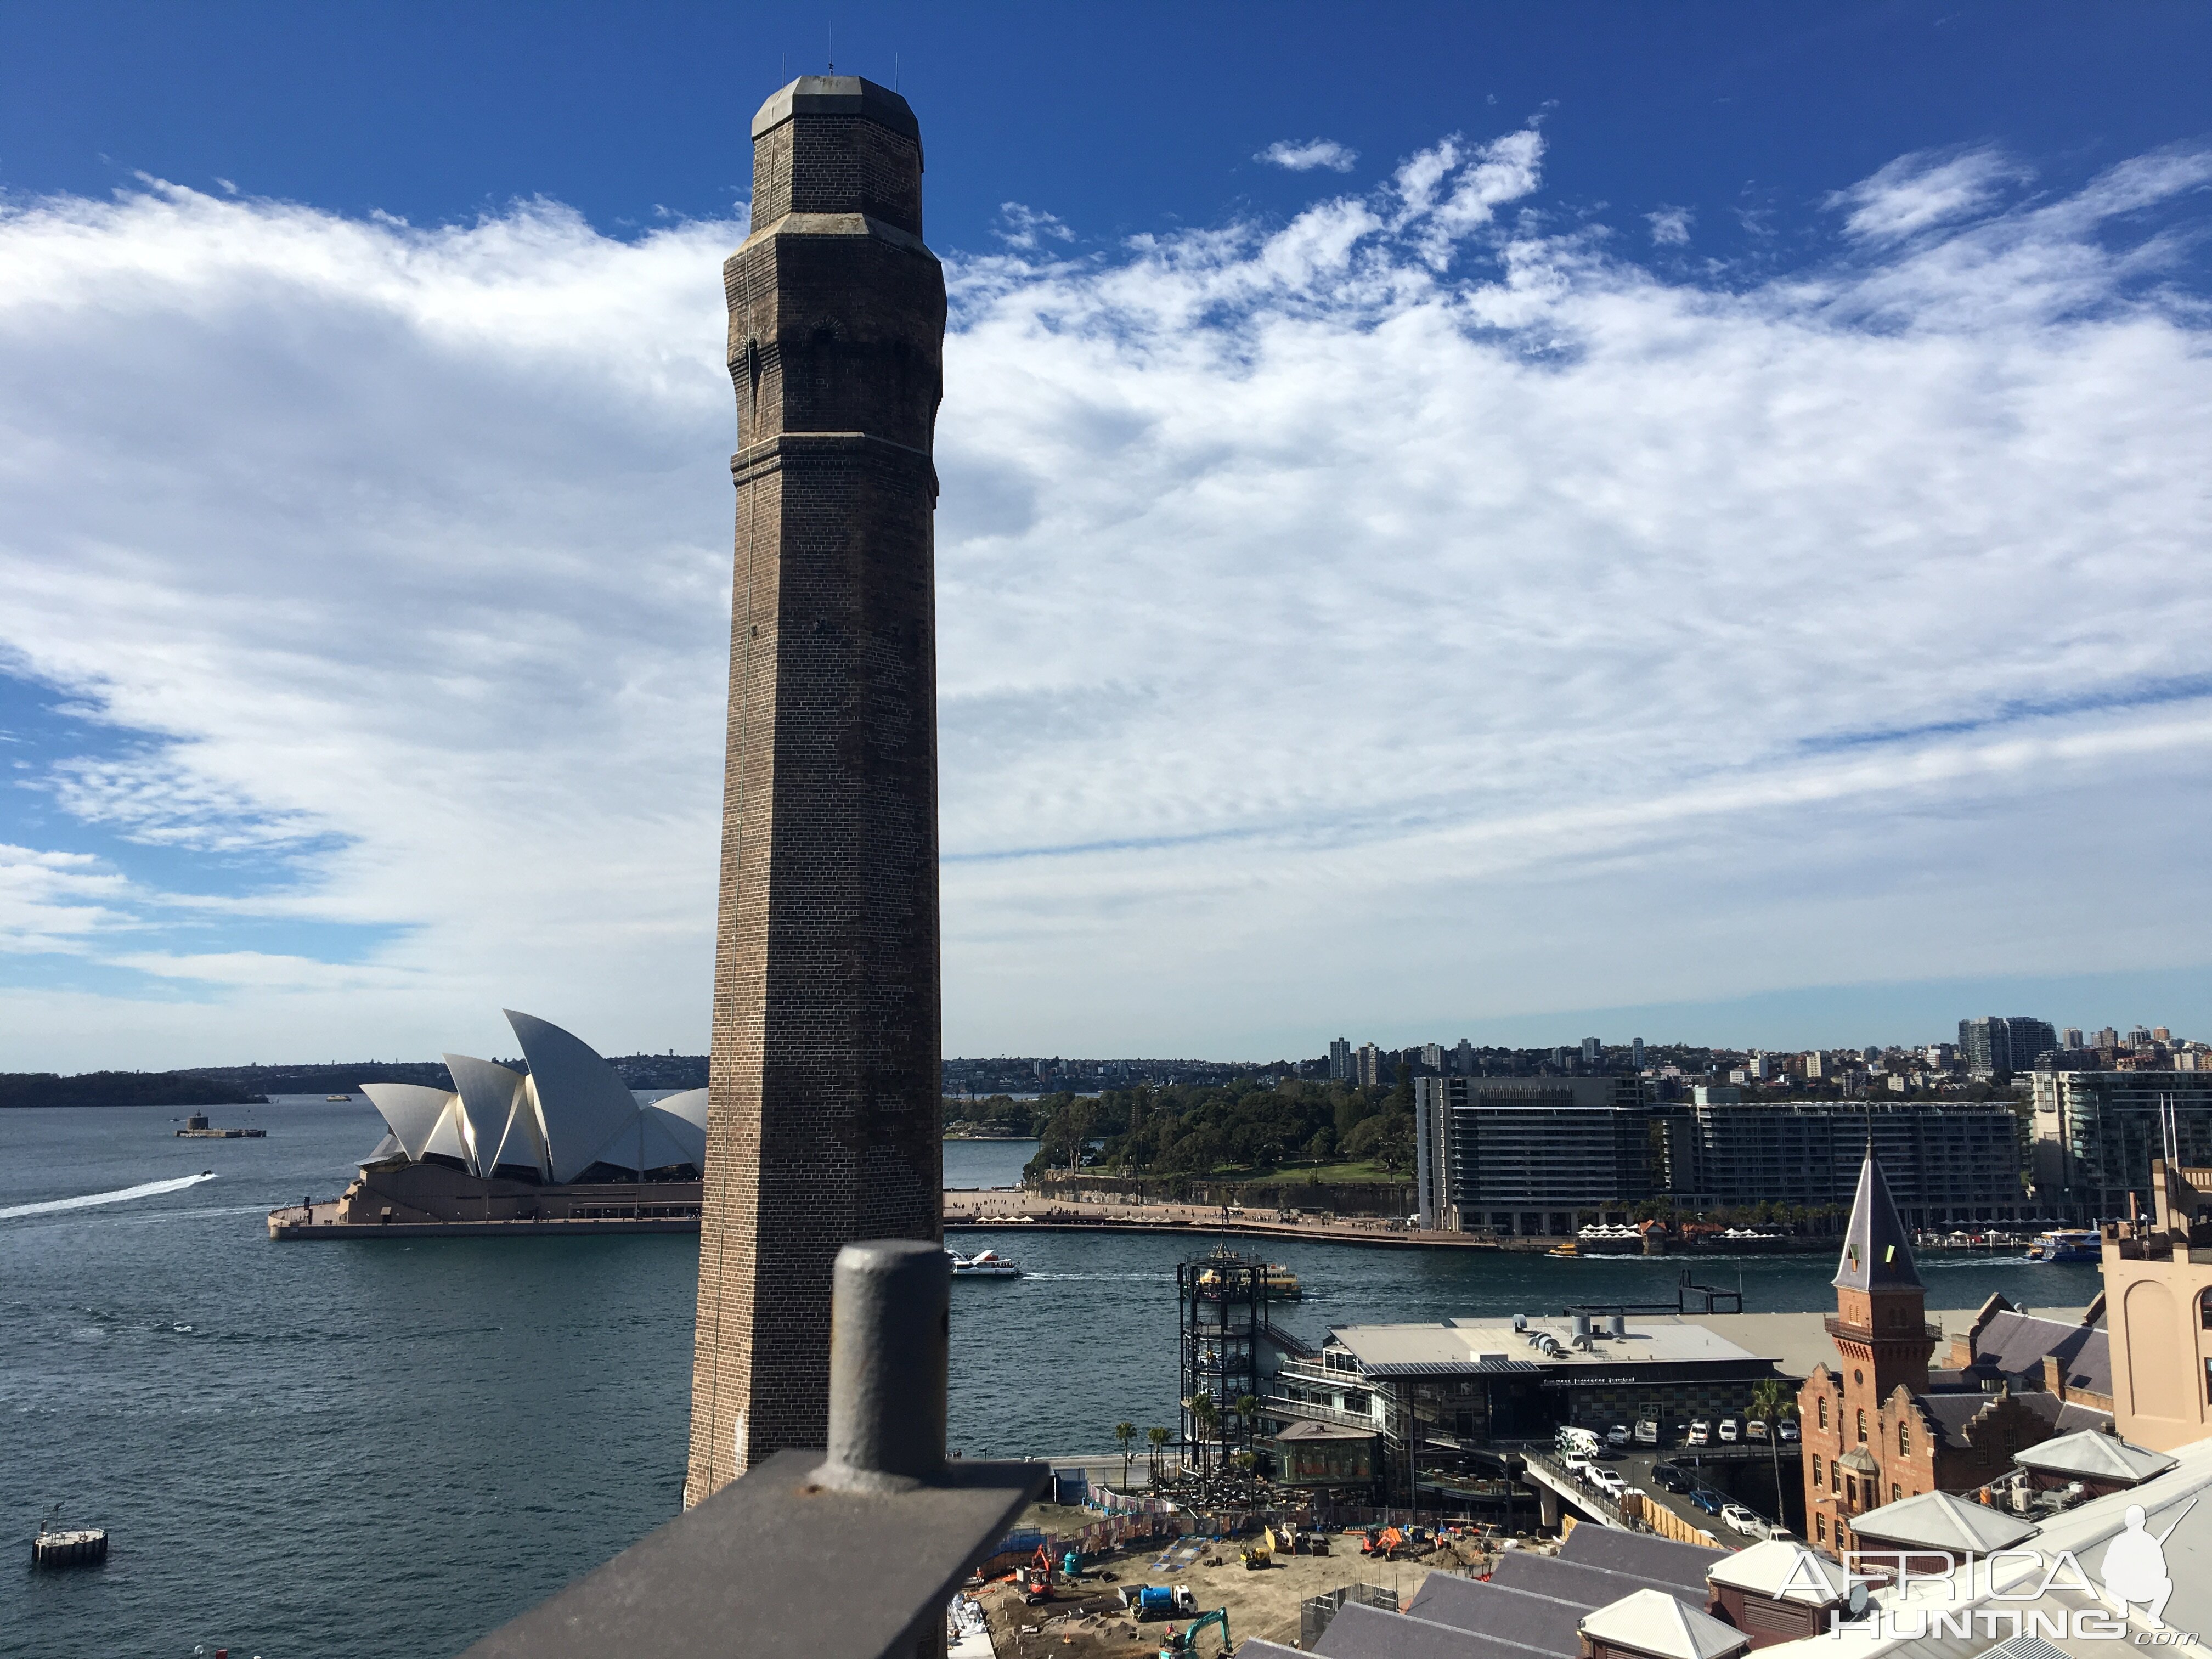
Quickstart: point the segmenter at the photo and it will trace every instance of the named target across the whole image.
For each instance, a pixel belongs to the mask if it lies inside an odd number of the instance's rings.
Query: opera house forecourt
[[[270,1237],[278,1240],[413,1237],[461,1231],[511,1236],[567,1231],[695,1232],[699,1231],[708,1091],[700,1088],[641,1105],[609,1062],[571,1032],[527,1014],[506,1010],[527,1065],[527,1073],[471,1056],[446,1054],[453,1091],[394,1083],[367,1083],[360,1088],[382,1115],[387,1132],[338,1200],[285,1206],[269,1216]]]

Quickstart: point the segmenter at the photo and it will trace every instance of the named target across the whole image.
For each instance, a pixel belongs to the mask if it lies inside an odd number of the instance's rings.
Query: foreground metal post
[[[463,1659],[600,1659],[631,1654],[672,1659],[790,1652],[825,1659],[927,1659],[945,1651],[945,1605],[963,1581],[1048,1481],[1048,1465],[945,1459],[950,1269],[938,1244],[895,1240],[846,1245],[836,1261],[830,1376],[830,1451],[781,1451],[572,1586],[475,1644]]]
[[[896,1240],[847,1245],[835,1261],[829,1400],[829,1448],[823,1483],[849,1490],[893,1490],[939,1476],[945,1468],[949,1351],[950,1261],[935,1243]]]

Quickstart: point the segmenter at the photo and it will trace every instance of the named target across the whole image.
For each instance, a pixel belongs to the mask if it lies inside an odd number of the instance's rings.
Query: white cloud
[[[1069,242],[1073,240],[1073,232],[1056,216],[1014,202],[1001,204],[1000,225],[995,233],[1009,247],[1025,252],[1039,250],[1047,241]]]
[[[2130,240],[2116,216],[2196,187],[2203,154],[2144,157],[2069,196],[1913,220],[1892,185],[1861,187],[1849,255],[1766,281],[1674,282],[1509,211],[1541,187],[1535,131],[1423,150],[1376,191],[1321,200],[1274,231],[1232,223],[1072,263],[1039,215],[1026,252],[953,264],[939,545],[948,1048],[956,1051],[1309,1053],[1342,1027],[1407,1038],[1516,1011],[1729,996],[1769,986],[2153,965],[2202,957],[2171,918],[2202,910],[2212,583],[2198,556],[2212,380],[2198,315],[2160,285],[2165,243]],[[140,739],[34,773],[27,799],[164,860],[133,883],[57,831],[0,855],[0,939],[145,976],[145,995],[0,989],[1,1063],[131,1063],[468,1047],[501,1006],[537,1008],[613,1050],[702,1044],[710,975],[731,516],[718,262],[742,227],[686,224],[617,244],[547,204],[438,232],[161,187],[112,203],[47,201],[0,217],[0,649]],[[221,936],[237,920],[381,929],[361,959]],[[216,903],[180,904],[178,857],[253,869],[259,882]],[[188,913],[204,943],[144,936]]]
[[[1917,152],[1893,160],[1869,178],[1828,198],[1829,207],[1848,210],[1844,228],[1852,236],[1884,240],[1902,238],[1981,213],[1996,201],[2006,186],[2024,181],[2033,175],[1992,147],[1981,147],[1960,150]]]
[[[1295,172],[1326,169],[1341,173],[1350,172],[1357,162],[1358,151],[1335,141],[1322,138],[1302,141],[1278,140],[1256,155],[1254,160]]]
[[[1666,246],[1686,246],[1690,240],[1690,227],[1695,215],[1689,210],[1677,207],[1655,210],[1644,216],[1649,224],[1651,240],[1656,245]]]

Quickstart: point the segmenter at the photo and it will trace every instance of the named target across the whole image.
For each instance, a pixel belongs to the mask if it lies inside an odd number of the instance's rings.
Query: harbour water
[[[183,1109],[0,1111],[0,1528],[15,1560],[0,1567],[0,1656],[189,1655],[196,1644],[272,1659],[447,1655],[669,1519],[679,1507],[687,1423],[696,1241],[682,1236],[271,1244],[262,1218],[277,1203],[333,1195],[381,1132],[371,1108],[312,1098],[218,1111],[217,1120],[268,1128],[264,1140],[176,1140]],[[972,1456],[1110,1450],[1114,1423],[1174,1424],[1174,1263],[1206,1237],[1103,1237],[1007,1231],[959,1235],[961,1249],[997,1248],[1030,1269],[1025,1279],[955,1285],[951,1440]],[[1284,1321],[1310,1338],[1339,1323],[1556,1309],[1568,1300],[1666,1298],[1680,1263],[1621,1258],[1580,1262],[1288,1243],[1268,1252],[1298,1272],[1309,1292]],[[1936,1305],[1966,1305],[1997,1289],[2037,1306],[2080,1306],[2096,1292],[2095,1268],[1976,1258],[1923,1263]],[[1718,1258],[1697,1264],[1715,1282],[1741,1283],[1751,1310],[1831,1308],[1832,1262],[1820,1258]],[[25,1565],[39,1514],[53,1504],[114,1534],[104,1568],[35,1575]],[[945,1147],[948,1185],[998,1185],[1015,1178],[1034,1143],[953,1141]]]

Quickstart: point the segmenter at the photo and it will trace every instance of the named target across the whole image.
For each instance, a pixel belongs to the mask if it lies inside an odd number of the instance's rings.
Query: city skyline
[[[1089,87],[1020,147],[1000,88],[1096,41],[1087,23],[904,40],[897,13],[856,13],[841,66],[896,78],[930,131],[931,240],[950,278],[938,594],[946,1049],[1285,1054],[1322,1025],[1536,1045],[1610,1028],[1790,1049],[1948,1030],[1975,1008],[2062,1007],[2081,1024],[2206,1029],[2212,975],[2181,916],[2209,897],[2194,851],[2212,735],[2202,451],[2212,432],[2201,232],[2212,156],[2181,71],[2208,26],[2176,10],[2105,27],[1976,6],[1817,28],[1656,24],[1595,52],[1571,21],[1395,20],[1360,36],[1346,60],[1238,79],[1204,62],[1243,34],[1196,31],[1140,110]],[[706,1046],[732,443],[715,270],[743,234],[744,134],[684,67],[674,93],[592,66],[659,62],[699,15],[653,10],[634,32],[554,27],[528,42],[529,74],[476,93],[465,67],[525,43],[471,23],[434,55],[250,9],[202,41],[106,28],[99,9],[27,25],[0,102],[0,415],[28,463],[1,478],[0,1067],[218,1065],[255,1053],[433,1052],[488,1006],[538,1006],[617,1053]],[[776,85],[825,21],[793,8],[758,31],[744,72]],[[355,118],[323,118],[307,96],[337,47],[357,52]],[[1448,72],[1380,100],[1377,63],[1415,50]],[[131,95],[187,61],[162,112]],[[580,140],[538,143],[570,94]]]

